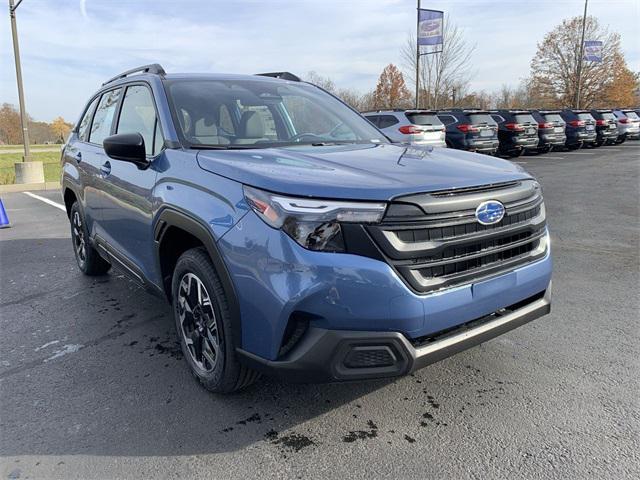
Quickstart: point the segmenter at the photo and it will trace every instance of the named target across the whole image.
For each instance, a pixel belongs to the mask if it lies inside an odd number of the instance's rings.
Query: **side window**
[[[161,132],[156,128],[157,120],[152,96],[150,91],[147,87],[140,85],[134,85],[127,88],[123,101],[117,128],[116,133],[140,133],[144,139],[146,154],[150,155],[154,154],[156,145],[155,136],[161,137]]]
[[[94,112],[99,99],[99,97],[96,97],[87,108],[78,128],[78,136],[81,141],[88,141],[89,128],[91,121]]]
[[[373,115],[369,116],[364,117],[371,122],[371,123],[377,127],[378,126],[378,122],[380,117],[377,115]]]
[[[391,115],[383,115],[379,117],[379,128],[384,129],[382,128],[387,128],[400,122],[399,121],[396,117],[395,117]]]
[[[449,125],[456,122],[456,118],[451,115],[438,115],[438,117],[445,125]]]
[[[225,104],[221,104],[219,111],[219,127],[224,130],[223,134],[235,135],[235,130],[231,116],[228,108]]]
[[[101,98],[95,113],[92,124],[89,139],[90,143],[102,144],[103,140],[110,135],[113,120],[121,89],[120,88],[104,93]]]

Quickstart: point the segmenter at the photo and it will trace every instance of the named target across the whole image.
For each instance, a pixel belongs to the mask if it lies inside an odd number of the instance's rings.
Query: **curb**
[[[10,193],[28,191],[48,190],[53,189],[59,189],[61,185],[59,182],[53,181],[55,182],[32,183],[24,184],[20,184],[0,185],[0,193]]]

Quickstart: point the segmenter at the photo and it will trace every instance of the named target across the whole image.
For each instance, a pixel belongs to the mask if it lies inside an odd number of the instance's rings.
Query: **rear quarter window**
[[[395,116],[389,115],[382,115],[381,117],[380,115],[378,126],[379,124],[379,128],[387,128],[396,124],[400,122],[399,121]]]

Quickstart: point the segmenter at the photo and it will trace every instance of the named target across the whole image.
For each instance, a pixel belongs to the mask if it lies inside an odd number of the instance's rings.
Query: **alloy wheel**
[[[73,215],[72,228],[74,245],[76,254],[79,260],[83,263],[86,261],[86,247],[83,227],[82,220],[78,211],[75,211]]]
[[[185,273],[180,281],[178,290],[177,305],[182,335],[192,360],[198,368],[208,373],[214,369],[220,354],[220,343],[215,312],[208,292],[202,281],[194,273]]]

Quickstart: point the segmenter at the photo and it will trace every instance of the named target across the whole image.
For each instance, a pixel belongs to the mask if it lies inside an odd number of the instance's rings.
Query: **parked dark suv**
[[[521,168],[501,159],[447,149],[393,144],[357,112],[327,92],[287,72],[255,75],[168,74],[157,64],[125,72],[108,81],[89,100],[62,153],[62,191],[71,226],[71,237],[78,268],[87,275],[104,275],[113,265],[150,291],[171,301],[176,331],[185,359],[197,379],[209,390],[227,393],[249,384],[262,372],[296,381],[344,381],[403,375],[489,339],[550,312],[551,255],[542,190],[538,182]]]
[[[491,112],[491,116],[498,125],[499,150],[501,154],[516,157],[528,150],[533,151],[537,151],[539,141],[538,136],[538,124],[529,111],[523,110],[499,110]]]
[[[538,123],[538,135],[539,139],[538,150],[539,153],[546,153],[555,148],[563,148],[566,142],[565,123],[562,119],[558,111],[546,111],[532,110],[531,114]]]
[[[457,149],[490,154],[492,155],[496,153],[498,148],[497,126],[486,111],[471,109],[466,110],[457,109],[438,111],[437,115],[440,120],[445,125],[446,131],[446,142],[448,147]]]
[[[561,117],[566,123],[566,134],[567,138],[565,146],[570,149],[576,149],[585,146],[592,146],[596,145],[597,138],[596,129],[596,121],[591,115],[588,110],[575,110],[565,109],[560,112]]]
[[[618,135],[618,129],[616,117],[611,109],[592,109],[590,112],[591,116],[596,120],[596,143],[598,147],[604,144],[613,144],[616,142]]]

